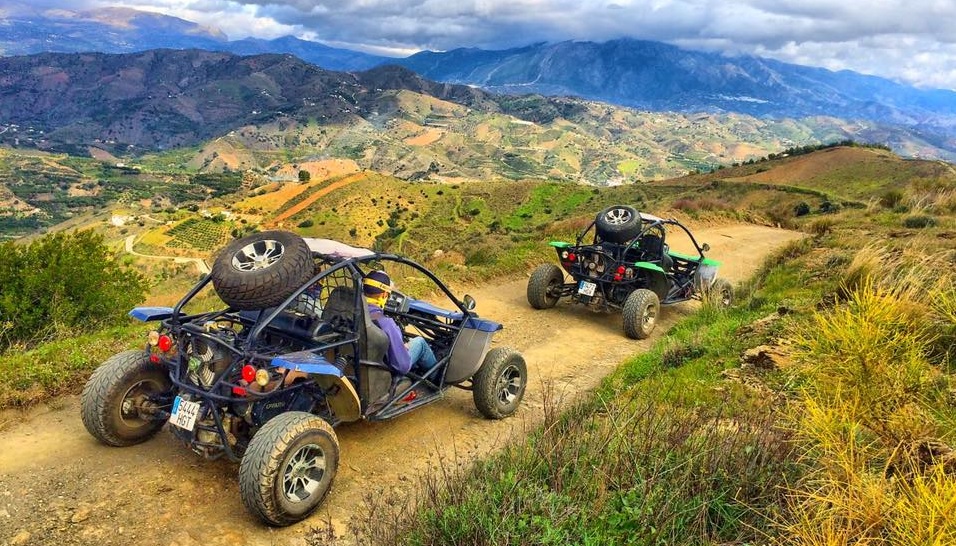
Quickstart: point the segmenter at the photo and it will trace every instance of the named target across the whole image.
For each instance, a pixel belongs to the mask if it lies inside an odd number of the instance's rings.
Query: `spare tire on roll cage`
[[[213,286],[221,299],[231,307],[240,310],[256,310],[278,305],[314,275],[315,268],[310,249],[303,238],[291,232],[275,230],[257,233],[235,240],[223,249],[215,261],[210,274]]]
[[[603,240],[614,243],[625,243],[637,237],[641,233],[642,223],[639,212],[633,207],[625,205],[613,205],[602,210],[596,217],[595,225],[598,236]]]

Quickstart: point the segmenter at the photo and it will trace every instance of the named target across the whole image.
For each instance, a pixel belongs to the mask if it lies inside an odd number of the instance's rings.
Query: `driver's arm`
[[[388,363],[394,370],[402,374],[406,374],[411,369],[411,363],[408,352],[404,345],[404,341],[401,330],[393,319],[384,315],[376,320],[378,325],[386,335],[389,341],[388,352]]]

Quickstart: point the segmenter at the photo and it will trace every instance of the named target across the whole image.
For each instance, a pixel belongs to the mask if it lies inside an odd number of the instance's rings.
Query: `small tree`
[[[298,173],[298,178],[300,182],[308,182],[311,178],[309,171],[305,170],[299,170]]]
[[[7,321],[9,326],[0,342],[0,350],[13,343],[30,342],[77,328],[89,329],[123,321],[128,310],[143,299],[147,289],[147,281],[141,274],[123,265],[104,243],[102,236],[87,230],[72,234],[57,234],[41,238],[28,245],[16,245],[11,242],[0,244],[0,323]]]

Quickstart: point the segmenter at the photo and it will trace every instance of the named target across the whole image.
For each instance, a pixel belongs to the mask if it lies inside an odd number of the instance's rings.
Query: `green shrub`
[[[919,229],[935,226],[937,222],[934,217],[926,215],[912,215],[904,218],[903,223],[904,227],[908,228]]]
[[[299,229],[300,228],[306,228],[311,227],[314,225],[314,221],[311,219],[306,219],[298,224]]]
[[[71,234],[57,234],[44,237],[28,245],[16,245],[11,242],[0,244],[0,284],[3,288],[0,298],[0,350],[14,343],[29,343],[80,328],[89,330],[121,322],[130,308],[142,300],[147,290],[147,281],[141,274],[125,267],[105,245],[102,236],[88,230]]]

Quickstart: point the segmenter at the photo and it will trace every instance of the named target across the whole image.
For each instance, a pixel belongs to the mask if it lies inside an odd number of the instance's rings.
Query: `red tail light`
[[[572,261],[576,261],[577,256],[573,253],[570,253],[568,256],[568,260],[574,262]]]
[[[158,364],[160,363],[160,359],[158,355],[156,354],[150,354],[149,357],[149,361],[154,364]]]
[[[255,380],[256,376],[256,369],[252,365],[248,364],[242,368],[241,373],[242,379],[251,384]]]
[[[247,396],[247,391],[245,388],[241,387],[233,387],[231,392],[235,395],[240,396]]]
[[[614,281],[621,281],[623,277],[622,276],[621,274],[615,274],[614,277]]]
[[[163,352],[168,352],[172,349],[173,341],[170,336],[164,334],[159,336],[157,343],[159,350]]]
[[[617,269],[617,273],[620,275],[624,274],[626,268],[623,266],[619,266]]]

